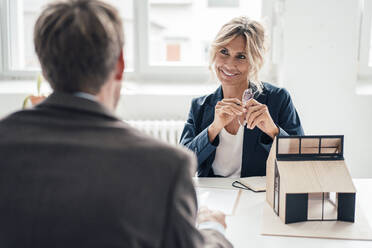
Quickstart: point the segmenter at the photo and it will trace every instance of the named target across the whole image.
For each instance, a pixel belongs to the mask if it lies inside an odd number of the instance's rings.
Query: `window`
[[[323,193],[309,193],[308,196],[308,220],[322,220],[323,218]]]
[[[238,0],[229,1],[221,0],[145,0],[138,1],[131,0],[105,0],[118,8],[123,19],[125,36],[124,54],[126,62],[126,79],[159,80],[187,80],[198,81],[198,79],[207,79],[210,75],[208,70],[209,48],[211,42],[222,25],[234,17],[242,15],[246,15],[256,19],[261,19],[262,6],[270,7],[270,4],[263,4],[264,0],[252,0],[248,1]],[[33,47],[33,30],[34,24],[42,9],[50,0],[0,0],[0,77],[33,78],[40,69]]]
[[[239,0],[208,0],[208,7],[239,7]]]
[[[41,11],[51,0],[1,0],[3,8],[9,10],[5,14],[7,17],[8,29],[4,36],[8,39],[3,39],[5,47],[9,47],[9,49],[3,49],[3,52],[9,50],[8,54],[4,54],[8,59],[5,63],[5,69],[9,72],[29,72],[34,73],[40,69],[37,57],[34,51],[33,40],[33,29],[36,21]],[[133,67],[133,0],[106,0],[118,8],[122,16],[124,16],[123,21],[126,37],[125,53],[126,55],[126,64],[130,71]],[[1,29],[6,29],[3,25]]]
[[[338,194],[335,192],[329,192],[323,193],[309,193],[308,196],[308,220],[337,220],[338,216],[337,214],[338,198]]]
[[[359,60],[359,81],[372,81],[372,0],[363,0],[362,3],[362,10],[360,34],[360,39]]]
[[[207,0],[189,1],[188,4],[180,4],[170,3],[159,4],[159,0],[149,0],[149,66],[165,65],[182,66],[192,65],[205,66],[208,64],[209,50],[209,45],[222,25],[234,17],[244,15],[250,16],[255,19],[260,19],[262,5],[261,0],[240,1],[222,0],[215,1]],[[168,60],[169,46],[176,46],[180,55],[178,60]],[[229,8],[231,7],[240,7],[238,8]]]

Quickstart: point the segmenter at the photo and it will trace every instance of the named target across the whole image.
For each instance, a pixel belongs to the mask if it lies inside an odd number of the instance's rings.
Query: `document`
[[[266,177],[264,176],[257,176],[255,177],[247,177],[239,178],[237,181],[249,189],[250,189],[255,192],[262,192],[266,190]]]
[[[233,215],[238,201],[239,190],[235,189],[227,189],[204,187],[197,187],[196,190],[197,194],[198,206],[199,208],[205,206],[212,210],[217,210],[221,211],[227,215]]]
[[[232,183],[238,179],[234,178],[230,178],[212,177],[195,177],[194,179],[193,177],[194,184],[196,187],[211,188],[234,189]]]

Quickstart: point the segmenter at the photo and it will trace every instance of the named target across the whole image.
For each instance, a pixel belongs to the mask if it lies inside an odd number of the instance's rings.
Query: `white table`
[[[305,238],[288,237],[268,236],[261,235],[262,216],[262,212],[264,204],[267,204],[265,200],[265,193],[255,193],[251,191],[241,190],[240,198],[233,216],[228,216],[226,220],[228,227],[226,231],[227,238],[233,243],[234,247],[239,248],[253,247],[254,248],[280,247],[319,248],[331,248],[335,247],[340,248],[372,248],[372,241],[341,240],[331,239]],[[354,182],[357,189],[357,204],[359,204],[370,224],[372,224],[372,179],[354,179]],[[200,185],[203,186],[214,185],[208,179],[198,178]],[[217,180],[222,180],[227,185],[231,185],[233,179],[222,178]]]

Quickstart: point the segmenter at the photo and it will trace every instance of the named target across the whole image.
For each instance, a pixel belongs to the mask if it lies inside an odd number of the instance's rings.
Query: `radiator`
[[[177,145],[178,144],[184,127],[185,121],[177,120],[128,120],[127,123],[136,128],[148,134],[157,139],[164,141],[173,145]]]

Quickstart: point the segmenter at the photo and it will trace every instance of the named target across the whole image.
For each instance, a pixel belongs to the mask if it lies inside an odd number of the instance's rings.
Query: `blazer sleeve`
[[[282,92],[280,109],[278,118],[278,122],[277,124],[279,128],[280,132],[279,135],[289,136],[290,135],[304,135],[304,133],[300,120],[299,116],[291,99],[289,92],[285,89],[281,89]]]
[[[198,131],[196,125],[199,124],[197,118],[197,114],[202,114],[200,109],[195,99],[193,99],[186,123],[185,124],[183,131],[181,135],[180,144],[184,145],[189,149],[194,152],[197,157],[198,165],[202,164],[211,154],[211,153],[215,151],[219,143],[219,137],[218,135],[212,143],[209,141],[208,132],[208,127],[204,128],[202,131]]]
[[[164,232],[164,239],[161,247],[170,248],[179,247],[177,248],[210,247],[232,247],[231,243],[220,233],[216,230],[208,229],[199,230],[195,227],[197,211],[197,203],[195,189],[192,182],[191,173],[195,165],[195,160],[193,156],[188,156],[179,167],[177,174],[173,182],[173,189],[170,198],[168,216]]]
[[[279,92],[277,96],[273,96],[274,100],[271,104],[279,107],[278,117],[276,121],[274,120],[275,123],[279,129],[279,133],[278,136],[300,135],[304,135],[304,133],[299,116],[292,101],[289,93],[286,89],[282,88]],[[261,145],[268,151],[270,150],[272,141],[274,141],[266,134],[262,132],[261,141]]]

